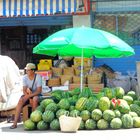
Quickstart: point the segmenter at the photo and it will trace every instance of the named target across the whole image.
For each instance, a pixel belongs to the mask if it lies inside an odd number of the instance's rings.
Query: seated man
[[[9,128],[13,129],[17,127],[18,118],[19,118],[21,112],[23,107],[28,104],[31,104],[33,110],[35,110],[38,105],[38,101],[40,94],[41,96],[42,86],[42,79],[40,75],[36,74],[35,75],[35,71],[36,67],[35,64],[31,63],[28,63],[25,68],[26,72],[26,73],[23,78],[23,91],[24,95],[20,96],[22,97],[20,98],[16,108],[16,111],[13,125]]]

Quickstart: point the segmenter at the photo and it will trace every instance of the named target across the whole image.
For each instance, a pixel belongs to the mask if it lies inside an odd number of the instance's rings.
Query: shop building
[[[84,19],[82,16],[89,16],[89,0],[34,0],[1,0],[0,3],[0,54],[9,56],[16,62],[19,67],[19,68],[23,68],[27,62],[34,61],[35,61],[41,58],[38,57],[45,57],[46,59],[46,56],[33,56],[32,52],[32,48],[41,41],[53,33],[59,30],[70,27],[77,26],[78,26],[77,17],[81,16]],[[90,23],[90,21],[87,22]],[[33,59],[36,58],[36,60]],[[81,25],[83,24],[82,22]]]
[[[118,36],[125,41],[135,49],[136,55],[128,58],[112,59],[98,59],[94,58],[94,65],[97,67],[105,63],[111,67],[116,71],[120,71],[125,74],[127,74],[126,70],[131,71],[136,71],[136,67],[135,62],[140,60],[139,55],[140,49],[140,38],[139,40],[140,32],[140,13],[140,1],[136,0],[132,1],[133,0],[90,0],[1,0],[0,3],[0,54],[9,56],[14,59],[20,68],[23,68],[27,62],[33,61],[37,61],[41,58],[46,58],[46,56],[38,56],[40,55],[33,56],[32,52],[32,48],[42,40],[53,33],[59,30],[70,27],[81,26],[83,25],[105,30],[110,32]]]

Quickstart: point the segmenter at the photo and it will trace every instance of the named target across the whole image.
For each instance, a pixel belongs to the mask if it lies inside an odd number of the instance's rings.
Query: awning
[[[61,13],[66,13],[70,14],[72,13],[76,13],[76,11],[79,5],[79,0],[1,0],[0,3],[0,16],[3,17],[23,16],[32,16],[43,15],[47,15]]]
[[[0,18],[0,27],[11,26],[39,26],[54,25],[72,25],[72,15],[68,15],[62,16],[52,15],[54,16],[42,16],[26,17],[27,16],[23,17],[15,17],[9,18],[11,17],[7,18]]]

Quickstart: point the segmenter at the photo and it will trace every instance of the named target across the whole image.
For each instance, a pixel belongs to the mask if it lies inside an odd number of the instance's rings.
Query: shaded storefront
[[[31,52],[32,52],[32,48],[42,40],[47,37],[51,34],[59,30],[73,26],[73,15],[80,14],[86,14],[87,8],[88,3],[89,5],[89,0],[88,1],[78,0],[2,0],[4,1],[0,1],[0,34],[1,40],[0,51],[2,55],[7,55],[14,59],[20,68],[23,68],[27,62],[31,61],[34,59]]]

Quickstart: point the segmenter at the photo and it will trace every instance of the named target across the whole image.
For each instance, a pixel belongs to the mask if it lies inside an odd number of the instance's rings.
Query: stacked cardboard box
[[[91,88],[94,93],[98,93],[99,92],[104,88],[104,84],[100,82],[103,82],[101,81],[102,75],[102,73],[99,73],[95,71],[93,71],[90,76],[89,74],[87,77],[87,83],[89,88]]]

